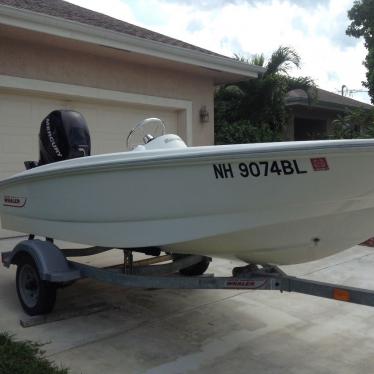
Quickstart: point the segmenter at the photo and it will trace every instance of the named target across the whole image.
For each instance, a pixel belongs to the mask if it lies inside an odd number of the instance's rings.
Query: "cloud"
[[[352,37],[348,36],[345,32],[350,22],[347,17],[347,12],[341,12],[335,17],[335,21],[330,30],[330,38],[331,42],[341,47],[342,48],[353,47],[359,43],[360,43],[359,39]]]
[[[198,2],[195,0],[165,0],[166,2],[178,4],[182,4],[196,7],[197,8],[208,9],[219,8],[223,7],[227,5],[236,5],[247,4],[251,6],[261,6],[271,4],[273,0],[203,0]],[[320,5],[324,6],[328,6],[330,0],[279,0],[284,3],[288,2],[303,8],[314,8]]]
[[[193,32],[200,31],[204,28],[203,22],[200,20],[196,19],[192,19],[188,24],[187,27],[187,31]]]
[[[294,17],[291,21],[291,25],[295,30],[303,32],[305,34],[309,33],[308,32],[308,28],[307,25],[304,21],[304,20],[298,17]]]
[[[329,5],[330,1],[331,0],[285,0],[283,1],[288,1],[303,8],[314,8],[320,5],[327,7]],[[260,1],[262,0],[257,0]]]
[[[250,53],[248,56],[248,54],[244,49],[243,51],[242,45],[240,41],[237,37],[223,37],[220,41],[220,45],[223,50],[231,50],[235,52],[232,52],[230,57],[233,57],[234,54],[241,56],[246,57],[250,59]]]
[[[338,74],[334,71],[328,71],[327,73],[327,77],[329,81],[334,81],[332,82],[339,80],[339,78]]]

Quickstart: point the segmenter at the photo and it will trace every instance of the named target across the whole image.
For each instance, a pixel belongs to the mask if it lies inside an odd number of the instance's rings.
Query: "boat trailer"
[[[374,306],[374,291],[289,276],[276,266],[259,266],[251,264],[246,266],[233,268],[232,276],[221,277],[210,275],[189,276],[183,275],[183,269],[199,269],[200,273],[204,272],[208,266],[210,259],[202,256],[184,255],[162,255],[133,262],[132,250],[122,249],[124,253],[124,260],[122,264],[101,268],[73,261],[67,258],[79,256],[91,256],[113,248],[95,247],[80,249],[60,249],[50,240],[29,239],[21,242],[11,251],[1,253],[3,266],[8,267],[12,264],[17,265],[16,283],[18,296],[25,312],[30,315],[36,315],[45,314],[53,310],[57,288],[67,286],[82,278],[88,278],[128,288],[179,289],[220,289],[261,290],[278,290],[282,292],[294,292],[369,306]],[[201,268],[201,264],[206,262],[207,265]]]

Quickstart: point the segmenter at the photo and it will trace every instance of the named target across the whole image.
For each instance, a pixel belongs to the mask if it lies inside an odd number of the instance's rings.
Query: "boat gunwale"
[[[166,152],[156,153],[153,149],[151,154],[138,159],[134,158],[126,159],[115,159],[103,160],[93,164],[81,162],[76,165],[70,165],[71,161],[76,159],[65,160],[44,166],[47,166],[60,164],[59,167],[46,170],[42,169],[44,165],[33,169],[31,174],[27,174],[27,170],[10,177],[0,180],[0,189],[16,184],[20,184],[26,181],[35,182],[33,181],[59,176],[67,176],[79,174],[89,174],[95,171],[104,172],[109,172],[124,168],[129,169],[159,166],[165,167],[177,164],[182,167],[185,164],[201,164],[209,162],[216,162],[225,159],[225,162],[235,161],[242,158],[263,158],[264,153],[270,157],[278,157],[282,154],[286,153],[291,154],[298,153],[298,155],[303,156],[307,153],[312,155],[324,151],[320,156],[333,153],[348,149],[354,152],[366,153],[370,151],[374,153],[374,139],[360,139],[359,141],[355,140],[349,140],[300,142],[300,146],[294,146],[293,142],[286,142],[293,147],[281,148],[280,146],[274,149],[264,148],[249,149],[244,147],[246,145],[239,145],[242,147],[236,149],[231,146],[217,146],[191,147],[192,152],[170,149]],[[108,155],[128,154],[131,152],[119,152],[115,153],[95,155],[92,157],[98,157]],[[284,142],[270,144],[284,145]],[[90,158],[88,157],[80,158],[79,161]],[[66,167],[60,165],[62,163],[67,163]],[[213,148],[209,153],[206,148]],[[268,145],[269,143],[261,143]],[[214,153],[210,152],[214,149]],[[299,154],[302,150],[303,154]]]

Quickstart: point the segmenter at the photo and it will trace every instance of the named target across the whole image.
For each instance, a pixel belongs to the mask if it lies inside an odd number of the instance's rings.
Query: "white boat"
[[[3,228],[36,235],[97,246],[136,249],[159,246],[163,251],[242,259],[246,262],[260,264],[294,264],[325,257],[364,241],[374,235],[374,140],[345,140],[289,142],[218,146],[188,147],[177,135],[167,134],[158,137],[132,151],[76,158],[36,167],[0,181],[0,214]]]

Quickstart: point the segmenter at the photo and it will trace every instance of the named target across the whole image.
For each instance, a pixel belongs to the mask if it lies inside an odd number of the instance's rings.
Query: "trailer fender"
[[[2,253],[2,261],[4,266],[8,267],[12,264],[17,265],[21,255],[28,255],[32,257],[39,271],[40,278],[45,281],[62,283],[72,281],[81,278],[80,272],[72,267],[66,259],[59,248],[51,242],[36,239],[34,240],[26,240],[18,243],[12,251],[8,252]]]

